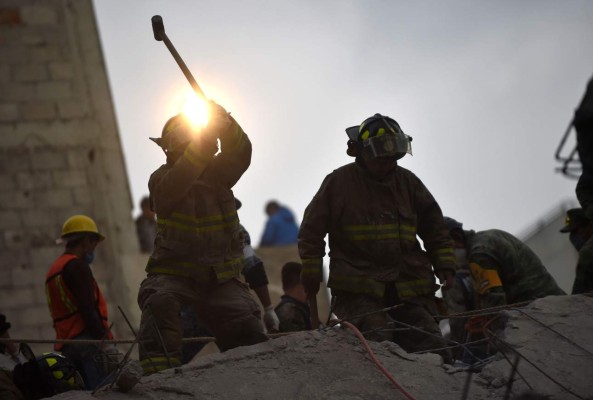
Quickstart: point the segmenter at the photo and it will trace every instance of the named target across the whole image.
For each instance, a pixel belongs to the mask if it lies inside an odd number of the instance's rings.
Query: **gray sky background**
[[[517,235],[563,201],[574,199],[574,182],[555,172],[554,152],[593,71],[593,0],[462,1],[302,0],[194,1],[94,0],[98,23],[135,205],[146,194],[149,175],[165,161],[162,151],[147,138],[159,135],[165,121],[179,111],[181,93],[190,87],[163,43],[154,41],[150,20],[155,13],[163,16],[166,32],[208,96],[230,110],[249,135],[254,148],[251,166],[233,190],[244,203],[239,215],[257,245],[265,222],[264,205],[271,198],[288,205],[301,221],[304,210],[326,175],[336,168],[354,160],[345,154],[347,136],[343,130],[378,112],[394,117],[413,139],[413,157],[406,156],[399,164],[415,173],[434,195],[444,212],[474,229],[500,228]]]

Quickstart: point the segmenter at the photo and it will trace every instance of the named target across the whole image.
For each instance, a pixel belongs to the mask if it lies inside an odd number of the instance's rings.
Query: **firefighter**
[[[221,352],[238,346],[254,344],[268,340],[262,326],[259,307],[250,294],[247,285],[238,278],[244,265],[243,253],[244,241],[235,204],[232,188],[249,166],[251,158],[251,143],[239,124],[219,105],[210,102],[210,118],[206,127],[197,127],[183,113],[172,117],[165,124],[160,138],[152,138],[165,152],[168,161],[151,175],[149,185],[151,207],[157,214],[158,229],[154,250],[146,266],[147,278],[142,282],[137,300],[142,311],[140,331],[140,360],[146,374],[181,365],[181,353],[183,329],[180,313],[182,305],[188,304],[193,307],[199,319],[215,337]]]
[[[395,120],[377,113],[360,125],[345,130],[349,137],[347,154],[356,158],[354,162],[337,169],[326,177],[317,193],[306,209],[299,233],[298,247],[303,266],[301,280],[309,297],[317,293],[322,279],[322,260],[325,254],[325,235],[329,234],[330,266],[328,285],[332,292],[333,310],[338,317],[351,321],[372,340],[393,340],[407,351],[430,350],[445,347],[437,322],[433,316],[437,313],[434,295],[437,287],[434,274],[446,285],[451,285],[456,270],[452,245],[440,207],[426,187],[414,174],[398,165],[397,161],[411,151],[411,137],[405,135]],[[413,329],[405,330],[394,321],[414,326],[428,333],[424,334]],[[451,361],[450,353],[446,350],[438,351],[447,363]],[[401,305],[389,312],[376,312],[386,307]],[[420,247],[417,235],[422,239],[426,252]]]
[[[59,243],[65,243],[65,251],[54,262],[47,273],[45,283],[47,300],[57,339],[114,339],[109,329],[107,304],[89,266],[93,262],[96,246],[106,238],[98,232],[96,223],[90,217],[83,215],[74,215],[64,222]],[[92,390],[103,381],[108,372],[94,361],[107,353],[115,353],[112,345],[97,346],[92,344],[64,344],[55,343],[54,349],[61,352],[73,362],[82,375],[88,390]]]
[[[566,213],[565,226],[559,231],[563,233],[569,233],[569,239],[579,254],[575,278],[572,289],[572,294],[579,294],[593,291],[593,239],[593,224],[587,217],[585,211],[581,208],[570,209]]]
[[[495,229],[476,232],[472,230],[462,230],[462,224],[450,218],[451,235],[456,247],[464,251],[456,253],[459,264],[468,264],[472,279],[474,296],[474,309],[480,309],[515,303],[553,295],[561,295],[566,294],[559,287],[535,253],[525,244],[509,233]]]

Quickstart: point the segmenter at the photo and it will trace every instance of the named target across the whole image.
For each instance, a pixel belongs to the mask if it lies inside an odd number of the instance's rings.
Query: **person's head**
[[[141,211],[143,216],[154,218],[154,213],[151,208],[149,196],[145,196],[141,199],[140,203]]]
[[[282,268],[281,274],[282,280],[282,286],[285,293],[291,296],[296,298],[301,301],[305,301],[306,295],[303,287],[300,280],[300,277],[302,269],[302,264],[295,262],[287,262]]]
[[[197,134],[196,127],[186,115],[181,113],[170,118],[164,125],[160,138],[149,138],[162,148],[166,155],[168,164],[174,164],[181,156],[193,137]],[[202,145],[217,146],[217,142],[211,143],[202,143]]]
[[[465,248],[465,238],[463,228],[463,224],[452,218],[445,216],[444,219],[446,225],[449,231],[449,233],[454,242],[454,248]]]
[[[58,239],[58,243],[65,243],[66,251],[69,253],[74,254],[83,259],[89,264],[94,260],[94,251],[98,243],[105,239],[103,235],[99,233],[96,223],[90,217],[83,215],[74,215],[66,220],[62,228],[62,234],[60,239]]]
[[[267,203],[265,207],[265,211],[268,216],[271,216],[275,214],[280,209],[280,205],[277,201],[273,200]]]
[[[578,252],[582,247],[593,235],[593,224],[586,216],[585,211],[581,208],[575,208],[567,211],[565,217],[565,224],[559,231],[563,233],[569,233],[569,239]]]
[[[449,235],[453,241],[453,249],[455,254],[457,267],[460,271],[469,269],[469,263],[468,259],[467,250],[465,246],[465,235],[463,229],[463,224],[452,218],[444,216],[444,220],[446,225],[449,231]]]

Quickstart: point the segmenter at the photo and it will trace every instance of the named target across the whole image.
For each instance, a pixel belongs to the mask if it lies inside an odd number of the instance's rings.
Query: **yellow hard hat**
[[[68,218],[63,224],[61,238],[64,239],[69,236],[73,239],[79,235],[73,235],[79,233],[93,233],[98,235],[100,242],[106,238],[98,232],[97,226],[93,219],[87,216],[83,215],[75,215]]]

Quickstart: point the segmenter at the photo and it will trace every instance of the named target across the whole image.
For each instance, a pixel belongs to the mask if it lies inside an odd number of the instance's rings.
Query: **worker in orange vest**
[[[47,274],[45,286],[48,304],[57,339],[113,339],[108,320],[106,301],[92,273],[90,266],[94,258],[95,247],[106,238],[98,232],[96,223],[86,215],[74,215],[66,220],[63,226],[61,238],[56,242],[65,244],[65,252],[54,261]],[[57,344],[53,347],[70,359],[83,376],[88,391],[96,388],[105,378],[109,372],[96,361],[106,354],[115,352],[113,345],[75,344]]]

